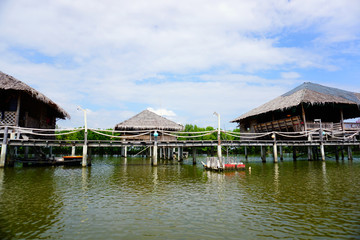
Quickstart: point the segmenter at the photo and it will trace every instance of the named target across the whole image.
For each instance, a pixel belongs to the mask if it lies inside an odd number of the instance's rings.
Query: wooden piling
[[[247,146],[244,147],[245,154],[244,152],[245,156],[245,160],[248,161],[248,155]]]
[[[158,158],[157,153],[157,144],[158,143],[154,142],[153,151],[152,164],[153,166],[157,166],[157,156]]]
[[[1,149],[0,166],[1,167],[5,167],[5,164],[7,152],[7,145],[8,139],[7,141],[8,135],[8,127],[6,126],[4,130],[4,135],[2,144]]]
[[[84,167],[88,166],[87,165],[87,152],[88,148],[87,143],[87,129],[85,129],[84,138],[83,152],[82,165]]]
[[[339,159],[339,153],[338,146],[335,146],[335,158],[337,162]]]
[[[277,147],[276,140],[273,145],[273,150],[274,156],[273,154],[274,162],[277,163],[278,161],[278,156]]]
[[[293,161],[296,161],[297,159],[296,153],[296,149],[294,145],[292,148],[293,152]]]
[[[323,142],[321,142],[320,147],[321,157],[322,161],[325,161],[325,155],[324,146]]]
[[[349,161],[353,160],[352,151],[351,146],[348,146],[348,160],[351,160]]]
[[[192,151],[193,155],[192,153],[193,157],[193,165],[196,165],[196,147],[193,147],[192,149],[193,153]]]
[[[261,146],[261,156],[262,162],[266,162],[266,151],[265,146]]]
[[[307,147],[308,155],[308,161],[314,160],[313,159],[312,150],[311,146],[309,146]]]
[[[75,156],[76,152],[76,147],[74,146],[72,146],[71,156]]]
[[[282,146],[279,146],[280,150],[280,160],[283,161],[283,150]]]

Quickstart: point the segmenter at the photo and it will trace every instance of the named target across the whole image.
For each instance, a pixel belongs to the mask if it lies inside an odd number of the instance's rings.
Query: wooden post
[[[153,151],[152,164],[153,166],[157,166],[157,143],[156,141],[154,142]]]
[[[83,152],[82,165],[84,167],[88,166],[87,165],[87,148],[88,150],[87,141],[87,129],[85,129],[84,138]]]
[[[180,151],[179,155],[180,155],[178,160],[181,161],[183,161],[183,147],[180,147],[179,149]]]
[[[20,114],[20,108],[21,104],[20,106],[21,100],[21,96],[20,92],[18,98],[17,103],[16,118],[16,126],[19,126]]]
[[[193,152],[193,165],[196,165],[196,147],[194,147],[192,148]]]
[[[274,140],[273,147],[273,158],[275,163],[279,162],[278,161],[278,156],[277,147],[276,138],[276,134],[274,133],[273,132],[272,136]]]
[[[72,146],[71,156],[75,156],[76,152],[76,147],[74,146]]]
[[[309,146],[307,147],[308,155],[308,161],[314,160],[313,159],[311,146]]]
[[[335,158],[337,162],[339,159],[339,153],[338,146],[335,146]]]
[[[341,126],[343,133],[345,130],[344,123],[343,110],[344,109],[340,109],[340,114],[341,122]]]
[[[261,156],[262,162],[266,162],[266,151],[264,146],[261,146]]]
[[[293,161],[296,161],[297,159],[296,153],[296,149],[294,145],[292,148],[293,152]]]
[[[323,142],[321,142],[320,147],[321,157],[322,161],[325,161],[325,155],[324,146]]]
[[[304,130],[307,131],[307,127],[306,118],[305,111],[303,105],[303,103],[301,103],[302,111],[302,115],[304,123]]]
[[[343,162],[344,159],[344,148],[345,147],[341,146],[341,151],[340,149],[341,153],[341,158]]]
[[[5,167],[5,164],[7,152],[7,145],[8,139],[7,141],[8,135],[8,127],[6,126],[4,130],[4,135],[2,144],[1,149],[0,166],[1,167]]]
[[[348,146],[348,160],[351,160],[349,161],[353,160],[352,151],[351,146]]]
[[[177,160],[180,161],[181,160],[180,153],[180,147],[178,147],[178,149]]]
[[[279,146],[280,150],[280,160],[283,161],[283,150],[282,146]]]
[[[172,150],[171,152],[172,148],[168,147],[167,149],[168,153],[168,155],[167,159],[170,160],[172,155]]]
[[[245,155],[245,160],[248,161],[248,155],[247,146],[244,147]]]
[[[162,150],[163,150],[160,146],[159,150],[159,154],[161,160],[162,158]]]

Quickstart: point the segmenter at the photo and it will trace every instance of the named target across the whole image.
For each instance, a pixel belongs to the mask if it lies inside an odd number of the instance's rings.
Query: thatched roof
[[[184,129],[184,126],[183,126],[165,118],[156,114],[156,113],[152,112],[148,110],[145,110],[131,118],[127,120],[116,125],[115,128],[117,130],[150,130],[154,129],[163,130],[176,131],[180,131]]]
[[[63,109],[43,94],[24,83],[17,79],[0,71],[0,90],[12,90],[16,91],[23,92],[40,101],[47,105],[51,108],[56,112],[57,112],[59,118],[65,119],[66,118],[70,118],[70,115]]]
[[[337,104],[354,105],[360,108],[360,93],[356,93],[343,90],[335,88],[327,87],[322,85],[316,84],[310,82],[306,82],[301,85],[290,91],[260,106],[246,113],[230,122],[237,122],[243,119],[254,116],[278,110],[284,111],[284,110],[295,106],[299,106],[301,103],[305,103],[313,105],[321,105],[330,103]]]

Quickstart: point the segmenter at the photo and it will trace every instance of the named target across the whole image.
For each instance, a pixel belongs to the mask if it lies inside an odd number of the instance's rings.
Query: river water
[[[92,167],[20,167],[0,169],[0,239],[287,239],[360,239],[360,158],[355,156],[353,161],[341,161],[329,160],[325,162],[300,160],[294,162],[288,159],[275,164],[270,161],[262,163],[259,157],[254,157],[249,160],[244,171],[219,173],[204,171],[200,162],[205,158],[198,157],[198,164],[193,166],[191,157],[182,163],[161,160],[158,167],[151,167],[149,159],[137,158],[95,157]]]

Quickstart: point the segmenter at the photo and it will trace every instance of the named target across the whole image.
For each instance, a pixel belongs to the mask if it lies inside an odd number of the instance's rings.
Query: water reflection
[[[94,159],[92,167],[26,168],[0,169],[0,206],[7,206],[0,209],[0,233],[8,238],[91,239],[231,239],[241,239],[286,238],[327,238],[357,238],[359,231],[360,207],[360,164],[356,160],[352,163],[330,162],[287,161],[276,163],[249,162],[247,166],[252,170],[219,172],[204,171],[201,165],[195,165],[170,161],[159,161],[158,167],[152,167],[148,158],[115,158],[107,157]]]

